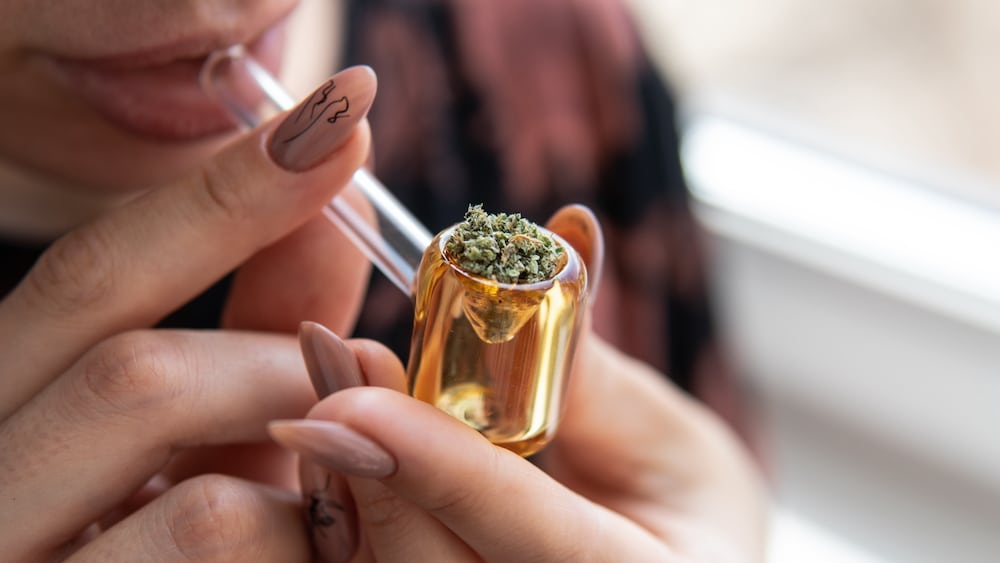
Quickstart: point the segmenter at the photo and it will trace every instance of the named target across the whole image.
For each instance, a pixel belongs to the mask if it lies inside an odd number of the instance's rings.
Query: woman
[[[368,157],[370,133],[364,116],[375,94],[375,77],[366,67],[354,67],[331,78],[353,109],[317,128],[302,123],[294,110],[238,137],[192,80],[207,52],[232,43],[248,43],[261,60],[274,61],[280,48],[279,24],[295,2],[73,0],[57,10],[29,0],[8,0],[0,5],[1,210],[5,272],[12,288],[0,304],[0,549],[12,561],[254,560],[279,561],[322,560],[739,560],[760,558],[763,502],[760,486],[742,448],[715,418],[664,383],[661,377],[588,334],[584,337],[560,435],[535,465],[494,447],[460,423],[403,394],[400,361],[378,343],[336,337],[351,332],[366,288],[367,268],[361,256],[317,213]],[[237,267],[217,331],[151,328]],[[592,215],[571,208],[555,215],[548,224],[581,249],[592,271],[601,271],[602,247]],[[295,457],[268,439],[268,423],[275,439],[309,459],[303,466],[307,519],[295,487]],[[311,383],[292,333],[304,318],[323,323],[304,327],[300,336]],[[200,328],[204,321],[179,318],[175,324]]]

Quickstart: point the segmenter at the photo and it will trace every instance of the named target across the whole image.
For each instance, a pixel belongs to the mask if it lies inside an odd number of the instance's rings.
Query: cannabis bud
[[[549,279],[556,273],[564,250],[535,224],[517,214],[490,214],[485,212],[481,205],[469,206],[463,222],[458,225],[445,245],[445,250],[450,258],[464,271],[502,283],[512,284],[540,282]]]

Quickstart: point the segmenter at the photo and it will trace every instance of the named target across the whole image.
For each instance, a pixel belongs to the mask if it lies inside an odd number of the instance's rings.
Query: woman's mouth
[[[129,55],[87,60],[57,59],[55,65],[59,75],[67,81],[69,89],[111,123],[134,134],[161,141],[189,141],[232,130],[235,125],[231,118],[200,89],[198,78],[200,69],[212,49],[226,47],[206,41],[199,45],[173,45]],[[270,71],[276,73],[279,67],[283,45],[283,25],[277,24],[246,45],[247,50]]]

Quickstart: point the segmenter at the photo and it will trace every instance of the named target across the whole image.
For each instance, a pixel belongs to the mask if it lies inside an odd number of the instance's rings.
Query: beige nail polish
[[[320,399],[343,389],[365,385],[366,383],[356,356],[346,344],[334,333],[320,324],[311,322],[303,322],[299,328],[299,341],[304,360],[312,383]]]
[[[396,471],[396,461],[387,451],[374,442],[345,425],[334,422],[314,420],[288,420],[269,423],[268,430],[274,440],[319,464],[329,469],[357,477],[384,478]]]
[[[366,66],[355,66],[342,71],[332,77],[289,113],[273,134],[267,147],[274,162],[287,170],[301,172],[312,168],[324,160],[348,139],[357,123],[366,116],[374,99],[377,88],[377,81],[373,70]]]

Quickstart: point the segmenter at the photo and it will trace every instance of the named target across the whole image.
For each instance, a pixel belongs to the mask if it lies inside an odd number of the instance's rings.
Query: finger
[[[338,563],[350,560],[358,550],[359,538],[356,509],[344,476],[303,459],[299,465],[299,474],[308,532],[316,548],[320,559],[328,563]],[[366,379],[357,356],[343,340],[327,328],[317,323],[306,321],[299,326],[299,343],[310,379],[318,398],[322,399],[342,389],[366,385]]]
[[[352,479],[345,481],[342,475],[303,459],[301,471],[304,498],[310,530],[321,557],[327,562],[346,561],[355,553],[369,554],[379,562],[402,561],[454,561],[471,558],[475,555],[442,524],[422,510],[401,498],[377,481]],[[300,329],[300,340],[306,364],[319,396],[324,397],[347,388],[369,384],[404,391],[404,373],[402,365],[392,352],[377,342],[361,340],[343,341],[330,331],[315,323],[304,323]],[[359,539],[358,527],[365,531]]]
[[[179,482],[194,476],[207,473],[221,473],[281,488],[294,489],[299,486],[297,457],[291,455],[285,450],[269,442],[255,442],[219,445],[214,444],[202,447],[184,449],[175,453],[160,473],[171,482]]]
[[[118,561],[186,561],[191,562],[240,561],[310,562],[311,555],[298,508],[298,501],[292,493],[264,487],[241,480],[215,475],[206,475],[182,483],[100,535],[67,560],[74,563]]]
[[[573,379],[568,391],[566,411],[558,436],[542,454],[539,462],[550,475],[590,499],[622,513],[664,538],[669,538],[676,523],[670,518],[677,513],[709,523],[705,528],[721,534],[745,553],[759,553],[767,504],[766,495],[750,457],[731,430],[704,407],[671,385],[660,373],[612,348],[591,333],[581,343]],[[645,505],[660,507],[656,510],[640,509]]]
[[[406,375],[404,367],[397,356],[386,346],[376,341],[363,339],[352,339],[345,342],[357,357],[364,381],[370,386],[385,388],[406,394]]]
[[[5,358],[7,372],[17,376],[0,379],[0,418],[8,414],[102,338],[129,328],[148,326],[195,295],[257,251],[280,238],[314,216],[347,181],[368,153],[369,131],[363,119],[374,95],[375,79],[369,68],[357,67],[340,73],[327,84],[337,84],[343,97],[325,106],[316,104],[330,96],[329,88],[322,88],[278,124],[274,122],[243,137],[187,180],[152,191],[61,238],[45,253],[24,280],[0,306],[0,356]],[[316,126],[304,129],[299,120],[315,111]],[[349,114],[342,106],[347,99],[353,100]]]
[[[699,470],[697,464],[689,464],[683,459],[673,459],[678,451],[690,456],[689,445],[699,452],[703,449],[696,445],[698,425],[691,422],[702,418],[697,406],[669,384],[662,376],[649,367],[614,350],[590,331],[581,336],[574,365],[574,372],[567,390],[566,405],[558,436],[541,455],[541,462],[558,480],[574,484],[585,483],[592,487],[623,491],[646,497],[662,492],[661,486],[674,484]],[[669,468],[675,466],[684,473],[671,471],[672,483],[659,479],[657,473],[644,470],[651,468]],[[669,448],[635,448],[632,444],[660,444],[671,444]],[[600,455],[615,459],[615,463],[598,463]]]
[[[369,551],[379,563],[418,561],[469,561],[478,560],[475,553],[438,520],[419,507],[404,499],[380,482],[368,479],[347,479],[363,535],[362,550]],[[399,360],[388,348],[374,341],[352,339],[348,344],[356,356],[365,381],[370,385],[405,393],[405,372]]]
[[[587,333],[581,341],[572,381],[567,393],[566,409],[558,437],[543,455],[543,462],[560,457],[569,458],[569,464],[578,472],[588,472],[588,482],[612,486],[648,498],[670,492],[672,488],[712,478],[706,468],[731,466],[744,461],[726,453],[728,448],[715,449],[714,445],[733,438],[724,426],[701,405],[680,391],[652,368],[619,352],[592,333]],[[615,464],[595,463],[595,451],[617,460]],[[634,448],[630,444],[670,444],[670,448]],[[653,469],[671,474],[670,481],[660,479],[657,471],[641,472],[635,468]],[[712,456],[713,463],[692,463],[692,456]],[[743,448],[731,448],[733,454],[743,454]],[[726,459],[716,459],[716,455],[726,455]],[[546,469],[553,469],[547,462]]]
[[[240,267],[231,287],[223,318],[223,326],[232,328],[294,332],[302,319],[312,319],[332,328],[334,332],[345,335],[351,332],[362,304],[370,270],[369,260],[354,246],[343,232],[323,215],[311,220],[295,232],[255,255]],[[337,197],[350,199],[356,209],[368,209],[367,203],[357,190],[347,188]]]
[[[372,341],[361,340],[343,341],[329,330],[315,323],[305,322],[300,330],[300,342],[318,396],[322,398],[331,392],[329,385],[338,388],[365,384],[366,376],[362,369],[368,369],[372,374],[373,384],[403,391],[405,387],[403,369],[397,358],[382,345]],[[312,473],[299,471],[296,459],[285,449],[270,443],[234,444],[186,450],[175,455],[163,473],[176,482],[195,475],[206,473],[223,473],[276,486],[291,488],[301,484],[303,489],[326,489],[325,477],[304,481],[303,476],[312,476]],[[331,366],[343,368],[332,372],[330,384],[323,381],[323,372],[316,366]],[[317,351],[322,357],[317,359]]]
[[[380,563],[406,563],[414,561],[446,561],[451,562],[480,561],[478,554],[433,515],[414,503],[400,496],[390,488],[376,480],[355,478],[348,478],[347,482],[355,505],[362,534],[360,549],[362,553],[371,553],[374,560]]]
[[[322,402],[310,412],[310,421],[271,423],[271,436],[317,463],[353,476],[375,479],[406,502],[430,514],[486,561],[575,560],[586,554],[588,558],[620,560],[643,560],[663,549],[652,535],[613,513],[564,488],[526,460],[492,444],[474,430],[430,405],[391,391],[369,387],[345,390]]]
[[[321,559],[327,563],[347,561],[355,554],[369,555],[381,563],[400,561],[454,561],[477,560],[476,553],[437,519],[420,507],[401,497],[379,481],[355,478],[344,479],[341,465],[317,464],[313,456],[302,459],[303,488],[309,526]],[[311,440],[309,433],[329,431],[323,424],[310,421],[275,421],[270,426],[271,434],[277,441],[295,449],[298,440]],[[362,451],[348,451],[341,449],[340,453],[360,464],[357,468],[368,477],[381,470],[377,465],[386,459],[375,451],[374,462]],[[352,433],[338,433],[339,438],[351,441]],[[354,446],[364,446],[363,442],[353,441]],[[345,430],[341,425],[334,430]]]
[[[326,563],[340,563],[351,560],[358,553],[359,539],[358,519],[353,497],[350,492],[345,478],[340,474],[303,459],[299,465],[299,470],[301,493],[301,506],[308,535],[315,546],[318,559]]]
[[[305,321],[299,326],[299,343],[308,373],[318,398],[323,399],[330,395],[347,388],[370,385],[405,392],[405,371],[399,359],[386,346],[374,341],[362,339],[343,340],[332,331],[317,322]]]
[[[0,450],[5,454],[0,468],[0,490],[12,491],[10,500],[0,504],[0,528],[17,538],[13,557],[50,547],[72,537],[88,523],[120,503],[169,461],[176,450],[206,445],[259,442],[266,439],[265,422],[278,417],[301,416],[315,400],[302,374],[302,363],[293,339],[273,335],[155,331],[135,331],[112,338],[87,353],[70,371],[0,426]]]

